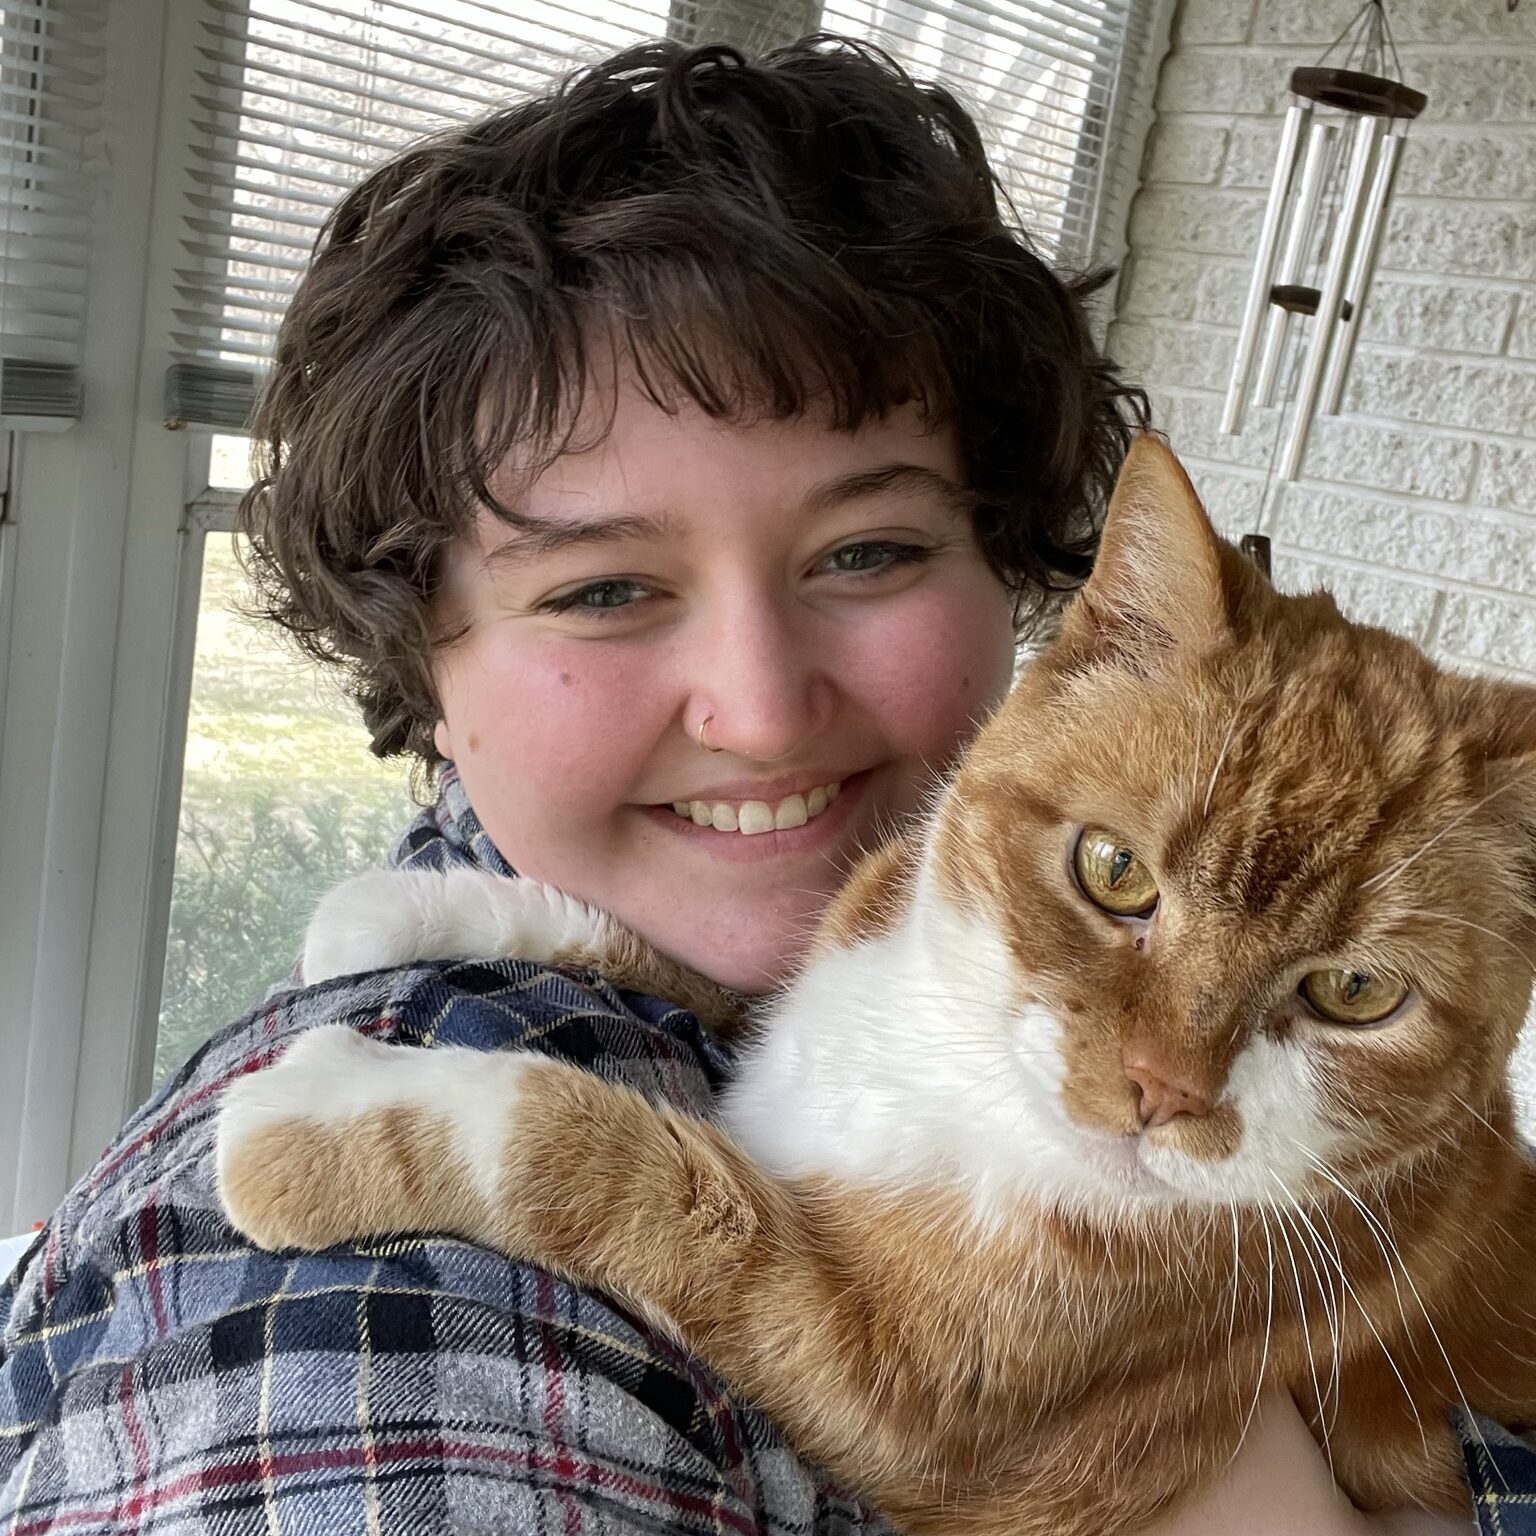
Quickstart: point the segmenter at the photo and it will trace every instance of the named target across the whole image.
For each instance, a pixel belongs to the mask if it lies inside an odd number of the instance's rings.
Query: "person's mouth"
[[[672,813],[698,827],[708,827],[717,832],[749,837],[776,831],[794,830],[821,816],[842,790],[842,779],[805,786],[774,798],[699,798],[672,802]]]

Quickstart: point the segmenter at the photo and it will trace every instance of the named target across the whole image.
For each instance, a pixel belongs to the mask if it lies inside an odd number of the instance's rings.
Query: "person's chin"
[[[717,903],[688,904],[694,910],[679,909],[669,926],[670,932],[647,935],[658,948],[722,986],[749,995],[768,994],[786,985],[801,967],[811,936],[838,883],[832,880],[824,892],[803,888],[783,892],[779,899],[738,905],[724,899]]]

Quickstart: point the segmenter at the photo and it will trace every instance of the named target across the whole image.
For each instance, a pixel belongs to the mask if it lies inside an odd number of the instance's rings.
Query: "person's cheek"
[[[900,748],[925,755],[944,754],[967,736],[982,715],[1006,692],[1012,672],[1013,641],[1005,597],[979,584],[973,591],[917,590],[876,617],[862,636],[860,661],[851,674],[862,679],[857,688],[864,706],[879,717],[888,740]]]
[[[582,641],[556,637],[528,649],[509,662],[503,686],[496,691],[497,716],[491,726],[503,744],[502,761],[508,773],[522,778],[521,786],[508,786],[525,799],[536,798],[544,818],[573,822],[590,834],[641,787],[648,758],[672,713],[666,703],[663,673],[643,645],[605,640]]]

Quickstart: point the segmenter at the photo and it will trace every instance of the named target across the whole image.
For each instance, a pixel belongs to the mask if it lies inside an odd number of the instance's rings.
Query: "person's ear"
[[[434,726],[433,735],[434,745],[440,756],[449,761],[455,761],[455,754],[453,750],[451,735],[445,720],[439,719]]]

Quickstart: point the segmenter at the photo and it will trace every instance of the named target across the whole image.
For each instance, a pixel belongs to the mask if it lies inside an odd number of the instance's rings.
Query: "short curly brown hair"
[[[483,506],[517,523],[486,482],[511,449],[546,464],[566,447],[587,381],[595,325],[623,344],[653,401],[671,410],[684,397],[719,419],[795,418],[813,402],[846,429],[910,401],[956,430],[985,554],[1016,595],[1021,626],[1046,592],[1072,587],[1088,569],[1100,511],[1145,399],[1125,385],[1090,337],[1082,302],[1106,274],[1058,279],[1007,217],[973,121],[946,89],[916,83],[879,50],[822,34],[750,59],[730,47],[648,43],[573,74],[555,91],[413,148],[369,176],[333,210],[283,324],[254,428],[257,475],[238,516],[259,607],[319,659],[343,666],[379,756],[410,752],[434,764],[432,654],[446,639],[432,605],[441,552]]]

